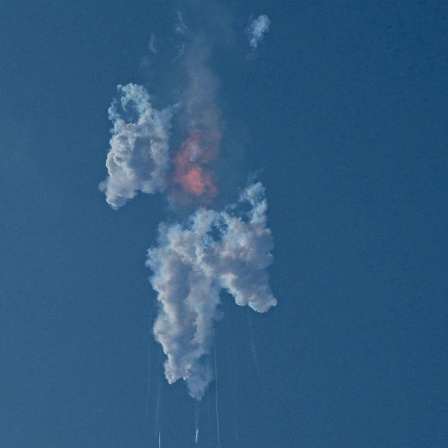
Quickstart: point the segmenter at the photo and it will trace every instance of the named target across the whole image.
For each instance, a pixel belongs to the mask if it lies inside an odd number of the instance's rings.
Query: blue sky
[[[226,317],[216,324],[216,346],[219,387],[220,447],[445,447],[448,436],[447,369],[448,266],[447,209],[447,8],[443,1],[372,2],[348,0],[344,2],[225,2],[214,9],[216,20],[231,25],[233,32],[216,44],[209,65],[220,81],[218,99],[224,118],[227,150],[223,150],[224,202],[233,201],[250,173],[258,172],[269,202],[268,223],[274,237],[274,262],[269,268],[270,284],[279,304],[263,315],[235,305],[231,297],[223,293],[221,309]],[[143,85],[163,104],[178,73],[170,65],[176,11],[187,11],[187,2],[133,1],[60,2],[20,0],[3,5],[0,17],[0,72],[1,76],[0,169],[0,445],[6,447],[157,447],[160,428],[162,447],[194,446],[196,405],[181,382],[168,386],[163,376],[161,347],[150,336],[151,309],[157,297],[148,281],[150,270],[144,266],[147,248],[156,244],[158,224],[171,216],[164,196],[140,194],[120,210],[111,210],[97,186],[107,174],[105,165],[111,126],[106,113],[119,85],[131,82]],[[199,447],[217,447],[215,382],[199,405]],[[266,13],[273,23],[253,56],[244,30],[250,18]],[[166,53],[159,65],[152,63],[149,45],[152,33]],[[148,400],[148,349],[150,383]]]

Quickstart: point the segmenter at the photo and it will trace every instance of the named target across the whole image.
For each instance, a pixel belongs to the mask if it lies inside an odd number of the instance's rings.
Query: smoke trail
[[[197,400],[195,407],[195,444],[198,444],[199,434],[199,424],[200,412],[199,403]]]
[[[210,404],[209,393],[207,396],[207,411],[208,429],[208,441],[210,447],[211,445],[211,425],[210,408]]]
[[[156,404],[155,415],[155,434],[157,437],[157,433],[160,441],[161,424],[160,421],[160,409],[162,393],[162,385],[160,379],[159,381]]]
[[[214,356],[215,378],[215,406],[216,420],[217,436],[218,448],[220,448],[220,432],[219,417],[218,396],[219,391],[218,384],[217,360],[216,342],[214,345]]]
[[[146,411],[145,416],[148,417],[149,407],[150,396],[151,370],[151,353],[150,346],[149,344],[148,351],[148,377],[147,388]]]
[[[233,422],[235,437],[235,448],[239,446],[238,420],[238,411],[236,399],[236,391],[237,385],[236,387],[235,364],[235,355],[233,350],[230,350],[230,358],[229,362],[230,366],[230,373],[231,393],[232,413],[233,419],[232,417]]]
[[[255,343],[254,339],[252,323],[252,315],[248,313],[248,322],[249,332],[250,344],[251,352],[254,363],[261,385],[264,386],[264,384],[261,372],[260,365],[258,357]]]
[[[149,339],[148,344],[148,375],[147,390],[146,411],[146,417],[148,417],[149,407],[150,394],[151,376],[151,342]],[[149,320],[150,325],[152,325],[153,315],[155,305],[154,303],[151,307],[150,315]]]

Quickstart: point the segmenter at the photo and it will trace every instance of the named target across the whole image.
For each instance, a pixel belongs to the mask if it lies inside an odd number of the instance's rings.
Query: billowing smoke
[[[268,278],[265,270],[272,260],[270,252],[273,246],[271,232],[266,226],[266,215],[267,205],[261,183],[255,183],[246,188],[240,199],[240,203],[247,202],[252,206],[250,212],[240,213],[225,211],[217,211],[200,208],[183,224],[160,224],[158,246],[148,251],[147,265],[154,272],[151,282],[161,304],[161,309],[154,326],[154,334],[167,356],[165,364],[165,373],[170,384],[182,378],[186,381],[190,393],[194,398],[201,399],[212,376],[204,357],[210,353],[213,334],[213,323],[219,316],[217,309],[220,302],[219,292],[224,289],[233,296],[238,305],[248,305],[257,312],[264,312],[277,303],[268,285]]]
[[[176,48],[181,48],[174,62],[183,68],[184,76],[180,81],[181,91],[173,105],[162,110],[156,110],[152,105],[150,96],[144,87],[133,84],[118,87],[120,97],[113,102],[109,110],[109,117],[113,124],[112,135],[107,161],[108,177],[99,186],[112,208],[118,209],[140,191],[146,193],[166,192],[169,204],[193,210],[191,216],[178,222],[160,223],[158,245],[149,249],[146,265],[154,272],[150,279],[160,305],[153,331],[167,358],[165,362],[165,375],[169,383],[182,379],[186,381],[190,395],[199,401],[214,375],[207,359],[213,345],[214,321],[222,317],[219,310],[220,292],[224,291],[233,296],[237,305],[247,305],[257,312],[265,312],[277,303],[270,289],[266,269],[272,261],[273,238],[266,224],[267,203],[264,189],[260,182],[249,183],[236,203],[223,208],[213,208],[214,199],[219,195],[218,181],[215,168],[219,161],[223,130],[222,118],[217,99],[219,83],[208,64],[211,49],[202,33],[193,36],[182,15],[178,14],[174,33],[189,41]],[[271,21],[266,16],[261,16],[252,23],[250,30],[255,49]]]
[[[251,45],[252,50],[256,50],[259,44],[263,38],[264,34],[268,32],[271,24],[271,21],[267,15],[261,15],[257,18],[251,20],[248,27],[246,31],[248,35],[249,41],[250,47]]]
[[[123,86],[119,85],[118,90],[122,95],[119,101],[115,100],[109,109],[109,119],[113,122],[112,137],[110,141],[110,150],[107,157],[106,164],[109,176],[98,186],[106,195],[106,201],[116,210],[139,192],[152,193],[165,190],[166,186],[166,175],[169,164],[169,133],[171,114],[170,108],[159,112],[152,108],[149,95],[143,87],[133,84]]]

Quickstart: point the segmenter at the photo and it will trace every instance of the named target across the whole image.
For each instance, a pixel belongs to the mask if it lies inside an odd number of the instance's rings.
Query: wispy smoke
[[[273,246],[271,232],[266,226],[266,214],[267,206],[261,182],[248,187],[241,196],[240,203],[248,202],[252,208],[250,212],[241,215],[235,212],[198,209],[185,224],[161,225],[159,229],[158,247],[149,250],[147,264],[154,272],[151,282],[161,304],[161,309],[154,326],[155,337],[160,342],[167,357],[165,364],[165,373],[170,384],[182,378],[186,380],[190,394],[197,399],[201,399],[212,376],[208,365],[204,360],[204,356],[210,353],[213,335],[213,321],[219,317],[217,310],[220,301],[219,293],[223,289],[233,295],[238,306],[248,305],[257,312],[264,312],[277,303],[268,285],[268,277],[265,270],[272,260],[270,252]]]
[[[250,47],[251,45],[252,50],[256,50],[259,44],[263,38],[264,34],[268,32],[271,24],[271,21],[267,15],[260,15],[257,19],[252,19],[246,31],[248,35],[249,39]]]
[[[188,29],[185,23],[181,12],[178,11],[177,14],[177,20],[174,27],[174,31],[178,34],[181,35],[185,34],[185,33],[187,30]]]
[[[156,38],[154,34],[151,34],[149,44],[148,46],[150,50],[153,54],[156,54],[157,52],[156,42]]]
[[[109,119],[113,122],[112,137],[110,141],[110,150],[108,154],[106,164],[109,176],[98,186],[106,195],[106,201],[115,209],[121,207],[139,191],[146,193],[154,193],[165,189],[165,178],[169,163],[169,132],[171,116],[171,110],[158,111],[152,108],[149,95],[143,87],[133,84],[123,86],[119,85],[118,90],[122,95],[120,101],[114,100],[109,110]]]
[[[149,249],[146,265],[152,270],[151,283],[158,296],[160,307],[153,329],[154,335],[167,357],[165,364],[165,375],[170,384],[182,378],[186,381],[190,395],[200,401],[214,375],[207,359],[213,343],[214,321],[220,318],[220,292],[225,291],[234,297],[236,303],[241,306],[247,305],[257,312],[265,312],[277,303],[269,287],[266,269],[272,261],[273,238],[266,222],[267,205],[264,189],[260,182],[249,184],[236,203],[216,210],[211,208],[215,198],[219,193],[215,170],[219,157],[223,130],[221,113],[217,103],[218,81],[208,64],[211,49],[203,33],[194,34],[186,25],[182,15],[178,13],[174,32],[185,41],[174,62],[184,70],[181,91],[172,107],[159,111],[152,107],[150,96],[144,87],[133,84],[118,87],[120,98],[113,102],[109,110],[109,117],[113,123],[112,135],[107,161],[108,177],[99,185],[112,209],[118,209],[140,191],[146,193],[166,192],[171,205],[180,205],[195,210],[189,218],[181,222],[160,223],[157,247]],[[261,16],[249,26],[251,45],[254,50],[271,23],[266,16]],[[151,51],[155,53],[153,38]]]

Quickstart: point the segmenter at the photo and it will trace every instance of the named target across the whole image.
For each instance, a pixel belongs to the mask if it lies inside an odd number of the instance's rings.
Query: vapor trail
[[[261,385],[264,386],[264,384],[262,376],[258,357],[255,343],[254,339],[252,321],[252,316],[249,312],[248,315],[248,322],[249,332],[250,344],[251,352],[254,363]]]
[[[147,390],[146,411],[146,417],[148,417],[149,407],[150,394],[151,374],[151,342],[152,341],[148,340],[148,379]],[[149,320],[150,325],[152,325],[152,321],[154,308],[154,303],[151,307],[150,315]]]
[[[230,371],[230,377],[231,381],[230,382],[232,387],[231,389],[231,393],[233,412],[232,411],[233,416],[233,420],[235,432],[235,438],[236,448],[239,444],[238,425],[238,411],[236,403],[236,389],[235,366],[235,359],[233,349],[230,352],[230,358],[229,362],[231,366]]]
[[[198,442],[199,434],[199,421],[200,415],[199,402],[196,402],[195,407],[195,444],[199,443]]]
[[[215,378],[215,402],[216,422],[217,434],[218,448],[220,448],[220,431],[218,405],[218,391],[219,393],[218,382],[217,361],[217,356],[216,343],[215,341],[214,348],[214,356]]]
[[[208,393],[207,398],[207,411],[208,429],[208,438],[209,446],[211,446],[211,426],[210,407],[210,396]]]
[[[162,392],[162,386],[160,380],[159,383],[157,397],[156,403],[155,418],[155,422],[156,434],[159,433],[159,440],[160,438],[161,425],[160,420],[160,408]]]

